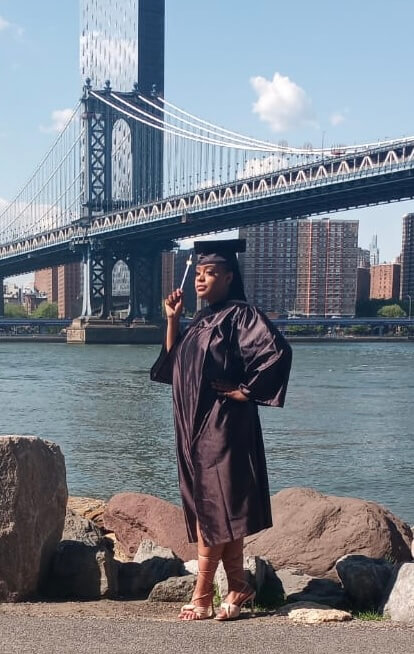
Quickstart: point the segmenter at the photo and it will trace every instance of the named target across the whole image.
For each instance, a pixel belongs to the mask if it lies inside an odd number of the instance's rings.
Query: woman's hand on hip
[[[180,289],[176,289],[166,298],[164,303],[166,314],[167,319],[179,319],[182,313],[183,309],[183,291]]]
[[[214,380],[212,384],[213,389],[216,390],[219,396],[224,397],[240,402],[246,402],[250,399],[234,384],[224,380]]]

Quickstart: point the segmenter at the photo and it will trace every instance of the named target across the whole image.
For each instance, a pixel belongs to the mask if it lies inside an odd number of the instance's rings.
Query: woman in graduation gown
[[[243,538],[272,526],[268,481],[258,405],[283,407],[291,363],[291,349],[283,337],[260,310],[246,302],[236,254],[245,249],[245,240],[195,242],[197,260],[195,282],[197,295],[208,302],[182,334],[179,330],[179,322],[183,307],[183,294],[181,289],[172,292],[165,301],[167,320],[166,342],[157,361],[151,371],[151,380],[172,384],[179,482],[189,541],[198,543],[199,572],[192,603],[183,607],[179,617],[185,620],[213,617],[212,603],[214,574],[221,558],[228,578],[229,593],[216,616],[219,621],[237,618],[243,605],[254,598],[254,590],[246,583],[243,568]]]

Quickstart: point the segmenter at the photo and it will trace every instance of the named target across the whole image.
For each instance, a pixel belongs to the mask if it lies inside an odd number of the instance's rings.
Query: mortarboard
[[[246,239],[229,239],[227,240],[194,241],[194,250],[197,256],[197,264],[204,265],[215,263],[222,263],[230,265],[233,268],[237,267],[237,262],[236,253],[241,252],[245,252],[246,248]]]

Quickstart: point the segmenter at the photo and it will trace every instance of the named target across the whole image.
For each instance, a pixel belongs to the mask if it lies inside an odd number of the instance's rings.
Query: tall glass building
[[[81,86],[89,77],[93,88],[100,89],[104,87],[106,80],[110,81],[112,89],[119,92],[128,92],[133,90],[134,83],[138,82],[140,92],[149,97],[154,91],[159,95],[164,96],[165,0],[80,0],[80,62]],[[131,137],[130,129],[125,121],[121,119],[114,125],[112,140],[112,195],[115,200],[129,204],[134,196],[132,186],[132,170]],[[114,294],[125,294],[127,268],[119,265],[114,272],[113,286]],[[152,135],[151,142],[162,160],[162,134]],[[144,171],[147,167],[150,153],[143,152],[140,162]],[[144,137],[149,128],[140,125]]]
[[[164,92],[164,45],[165,23],[165,0],[80,0],[81,17],[80,36],[80,66],[82,86],[86,78],[90,78],[93,87],[101,88],[109,78],[112,88],[118,91],[131,91],[135,82],[139,83],[140,90],[145,95],[150,94],[154,86],[161,96]]]

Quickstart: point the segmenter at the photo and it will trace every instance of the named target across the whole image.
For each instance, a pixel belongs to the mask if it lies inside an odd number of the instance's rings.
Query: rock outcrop
[[[104,513],[104,525],[107,530],[115,533],[117,540],[129,557],[133,558],[142,540],[149,539],[161,546],[172,549],[176,555],[185,561],[196,557],[196,546],[188,543],[183,512],[181,508],[171,503],[153,496],[139,493],[122,493],[113,496],[106,506]]]
[[[0,601],[20,601],[35,595],[43,583],[49,568],[53,554],[61,538],[64,525],[67,496],[66,476],[64,457],[56,444],[34,437],[10,436],[0,436]]]
[[[414,625],[414,563],[405,563],[395,569],[385,594],[384,604],[382,608],[385,615],[390,617],[394,621]]]
[[[49,577],[45,590],[45,594],[50,597],[56,599],[87,600],[97,600],[103,598],[115,598],[118,594],[118,565],[113,558],[112,548],[104,541],[98,545],[88,545],[82,542],[71,540],[60,542],[54,555]]]
[[[340,559],[336,564],[336,570],[345,591],[353,608],[360,611],[377,611],[382,603],[384,595],[394,569],[394,565],[383,559],[373,559],[365,556],[357,555],[348,555]]]
[[[68,508],[67,507],[64,528],[62,536],[62,540],[73,540],[84,543],[88,545],[98,545],[101,541],[103,537],[103,532],[97,525]]]
[[[309,488],[289,488],[279,492],[271,498],[273,519],[273,527],[246,539],[245,553],[267,557],[277,572],[278,568],[295,567],[308,574],[320,577],[329,576],[336,579],[335,564],[338,559],[347,554],[361,554],[374,558],[386,558],[399,562],[411,561],[412,533],[410,527],[381,506],[373,502],[352,498],[325,495]]]
[[[67,505],[69,509],[97,525],[99,528],[103,528],[103,514],[106,506],[106,502],[100,499],[75,496],[69,496]]]
[[[148,598],[149,601],[164,602],[178,602],[189,603],[192,598],[196,582],[196,576],[192,575],[185,575],[187,576],[176,577],[172,577],[155,585]]]
[[[325,605],[339,609],[349,609],[350,603],[344,590],[339,583],[329,579],[313,577],[303,573],[293,568],[285,568],[277,570],[277,576],[281,583],[287,602],[312,602]]]
[[[302,602],[298,603],[295,603],[284,606],[278,613],[286,616],[291,620],[297,623],[310,624],[319,624],[329,622],[342,622],[352,620],[352,614],[346,611],[335,609],[331,607],[316,603],[308,602]]]

